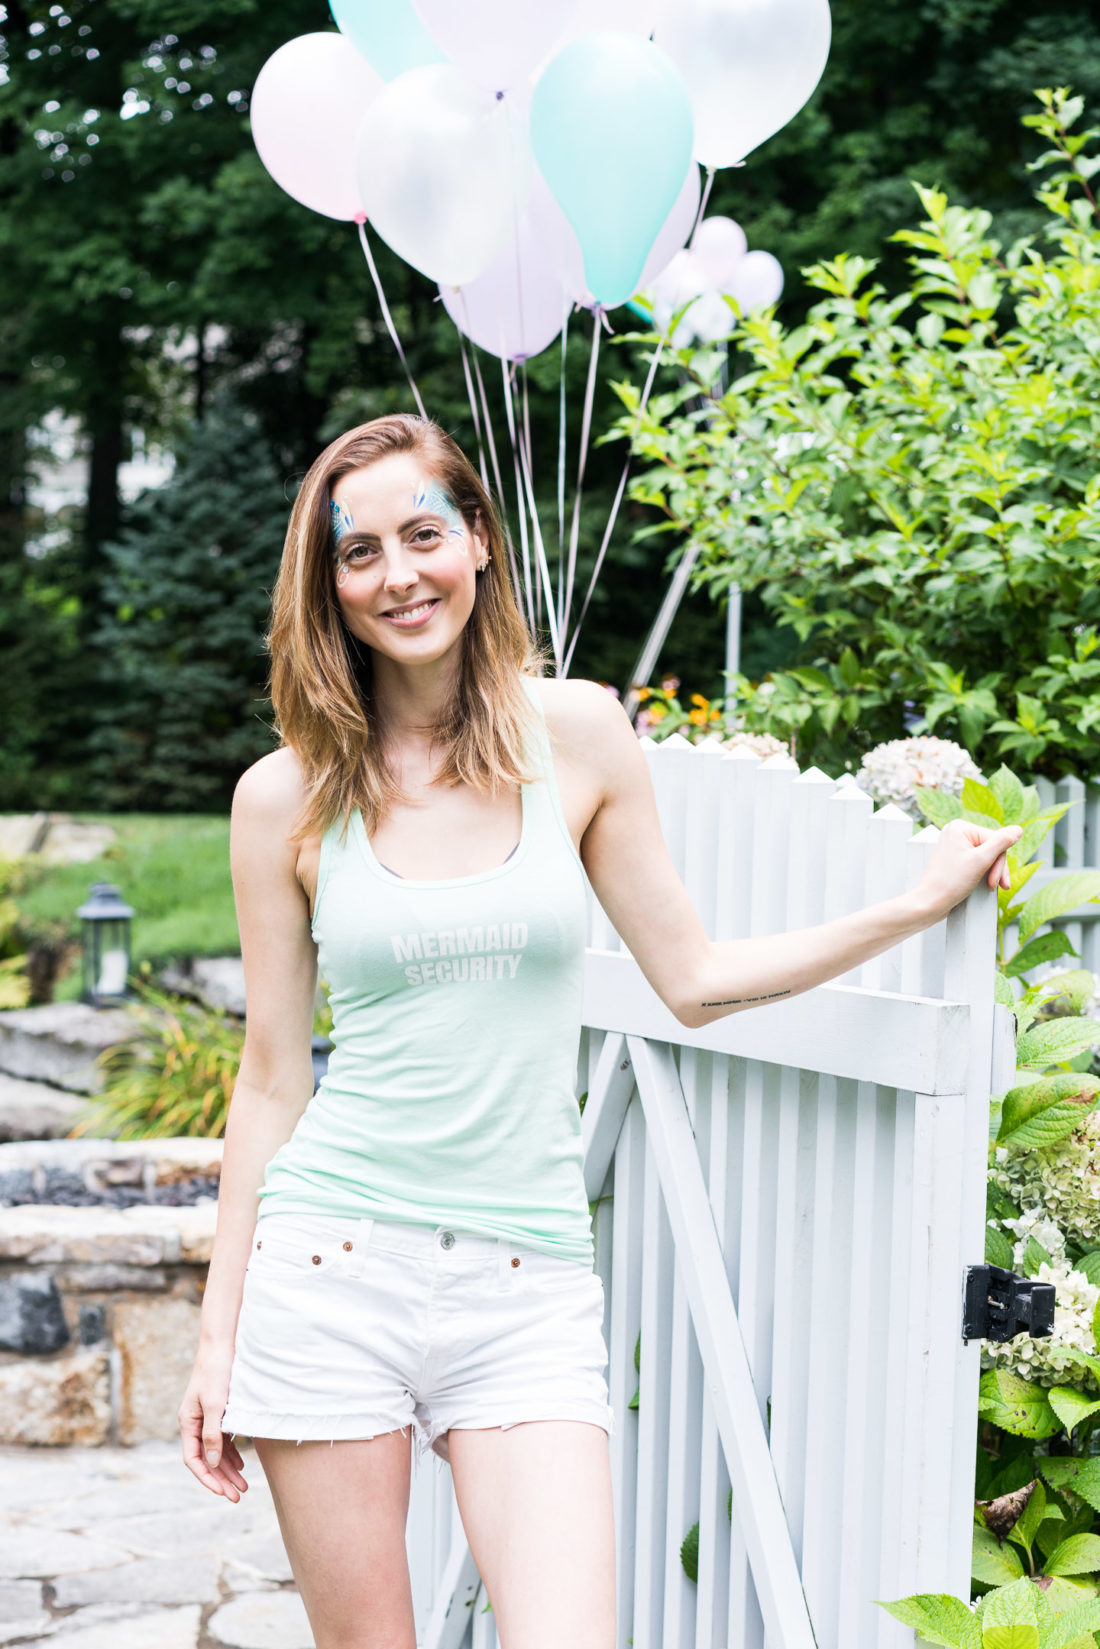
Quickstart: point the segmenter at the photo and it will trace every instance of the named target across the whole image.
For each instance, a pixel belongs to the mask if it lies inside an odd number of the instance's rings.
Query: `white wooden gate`
[[[874,1603],[926,1589],[968,1595],[980,1343],[961,1341],[962,1267],[983,1261],[988,1096],[1015,1068],[1010,1016],[993,1006],[995,895],[982,886],[945,921],[824,987],[687,1031],[656,998],[593,900],[580,1074],[588,1193],[595,1206],[596,1264],[605,1284],[618,1571],[618,1649],[908,1649],[915,1637]],[[667,844],[709,933],[717,939],[805,928],[913,887],[937,838],[890,805],[879,810],[852,781],[677,738],[646,745]],[[422,1649],[495,1649],[493,1618],[464,1539],[448,1468],[436,1460],[415,1479],[407,1538]],[[680,1543],[698,1521],[698,1579],[685,1573]]]

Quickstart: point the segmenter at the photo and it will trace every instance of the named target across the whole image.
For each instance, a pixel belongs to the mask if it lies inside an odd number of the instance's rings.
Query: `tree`
[[[242,768],[275,746],[270,704],[265,695],[267,660],[261,644],[285,528],[286,504],[281,481],[257,418],[220,391],[185,445],[170,483],[140,498],[120,539],[106,546],[105,613],[93,640],[101,681],[92,717],[91,780],[104,808],[197,811],[225,807]]]

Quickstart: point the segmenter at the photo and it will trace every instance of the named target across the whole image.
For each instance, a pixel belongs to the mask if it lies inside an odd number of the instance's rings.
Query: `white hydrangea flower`
[[[720,740],[724,748],[744,747],[764,758],[777,754],[787,755],[789,749],[784,742],[767,733],[753,733],[745,731],[737,731]]]
[[[1100,1388],[1100,1384],[1087,1367],[1067,1355],[1066,1347],[1074,1347],[1093,1356],[1096,1352],[1092,1324],[1100,1289],[1072,1267],[1066,1256],[1066,1237],[1043,1208],[1026,1209],[1018,1220],[1004,1220],[1003,1224],[1017,1236],[1013,1252],[1013,1268],[1021,1272],[1025,1250],[1031,1236],[1051,1255],[1051,1260],[1040,1264],[1036,1279],[1054,1284],[1056,1292],[1053,1336],[1037,1339],[1021,1335],[1006,1343],[982,1342],[982,1368],[1005,1367],[1025,1379],[1043,1386],[1067,1385],[1094,1395]]]
[[[855,778],[860,787],[870,793],[878,806],[892,802],[917,822],[924,822],[914,795],[916,787],[932,788],[960,797],[965,777],[982,779],[983,775],[964,748],[953,741],[929,735],[922,735],[884,742],[866,753]]]
[[[1020,1207],[1040,1208],[1064,1232],[1087,1250],[1100,1247],[1100,1111],[1087,1112],[1076,1131],[1043,1150],[1012,1152],[997,1148],[990,1177]],[[1050,1245],[1036,1234],[1043,1248]]]

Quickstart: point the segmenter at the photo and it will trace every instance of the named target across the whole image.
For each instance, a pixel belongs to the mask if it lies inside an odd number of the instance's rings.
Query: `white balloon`
[[[701,220],[689,244],[692,253],[706,275],[710,286],[719,292],[727,291],[734,267],[747,252],[747,238],[742,227],[729,217],[715,216]]]
[[[284,191],[314,211],[337,219],[352,220],[363,208],[355,165],[356,139],[369,105],[382,89],[383,81],[348,39],[333,32],[315,32],[289,40],[263,64],[249,100],[252,136],[264,167]]]
[[[533,164],[525,126],[506,99],[498,100],[449,64],[431,64],[408,71],[387,84],[367,112],[358,141],[358,180],[365,210],[380,235],[402,258],[440,284],[463,285],[485,270],[515,230],[529,191]]]
[[[545,181],[537,163],[532,163],[531,187],[525,211],[525,216],[549,266],[572,302],[590,304],[594,301],[588,291],[584,273],[583,256],[576,234]]]
[[[713,343],[726,338],[734,329],[737,324],[736,316],[724,297],[717,291],[709,290],[700,296],[687,312],[685,320],[696,338],[703,342]]]
[[[809,98],[820,79],[828,57],[831,29],[828,0],[674,0],[662,8],[654,32],[654,42],[679,66],[691,93],[695,124],[694,157],[708,169],[734,165],[790,121]]]
[[[689,250],[680,250],[672,259],[653,288],[654,320],[662,332],[667,330],[673,315],[685,305],[691,303],[670,339],[675,347],[681,347],[689,343],[694,335],[691,317],[695,306],[692,302],[708,289],[706,277]]]
[[[454,64],[491,90],[506,90],[522,80],[551,53],[559,48],[579,8],[580,0],[484,0],[413,0],[414,6],[429,33]]]
[[[730,295],[735,297],[743,313],[761,307],[768,307],[777,302],[783,291],[784,279],[782,268],[777,259],[767,251],[755,250],[745,254],[735,267],[729,286]]]
[[[682,189],[657,235],[646,261],[638,285],[640,290],[649,287],[659,278],[677,252],[683,248],[691,232],[698,212],[701,190],[699,168],[693,162],[689,167]]]

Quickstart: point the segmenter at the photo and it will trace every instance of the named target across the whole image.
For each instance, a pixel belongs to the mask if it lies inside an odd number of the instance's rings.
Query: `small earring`
[[[485,560],[477,564],[476,569],[477,572],[483,572],[492,558],[490,554],[485,557]]]

